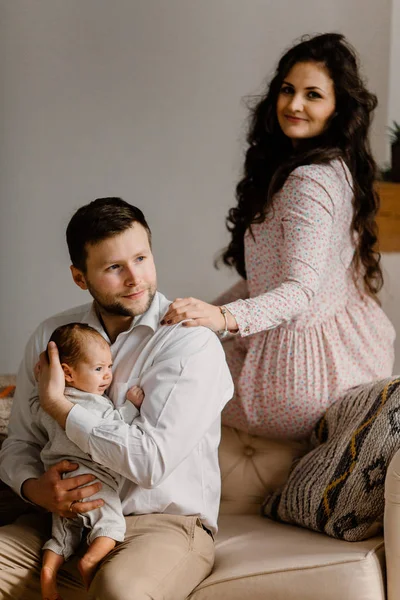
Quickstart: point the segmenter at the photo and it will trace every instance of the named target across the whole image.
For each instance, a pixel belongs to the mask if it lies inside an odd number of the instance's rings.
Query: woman
[[[392,325],[379,306],[377,295],[383,284],[379,253],[375,249],[377,238],[376,215],[380,202],[374,190],[375,167],[368,140],[371,115],[377,104],[376,97],[367,91],[360,77],[355,53],[341,34],[325,34],[301,41],[282,57],[266,94],[254,109],[250,127],[243,177],[237,187],[237,205],[229,211],[227,225],[232,240],[223,254],[224,263],[236,269],[242,280],[212,305],[193,298],[175,299],[162,323],[170,325],[188,318],[184,326],[204,325],[215,331],[238,333],[225,343],[227,358],[236,386],[235,395],[223,414],[224,423],[257,435],[302,439],[308,436],[313,426],[329,405],[350,387],[392,374],[394,354],[393,345],[395,335]]]

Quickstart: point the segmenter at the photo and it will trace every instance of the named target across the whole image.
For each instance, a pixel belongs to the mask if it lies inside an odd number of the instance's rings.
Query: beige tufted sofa
[[[386,483],[385,537],[376,537],[357,543],[342,541],[297,527],[274,522],[258,515],[266,492],[279,486],[286,478],[293,459],[304,453],[305,447],[298,443],[278,442],[251,436],[224,426],[220,450],[220,461],[223,484],[215,567],[212,574],[191,594],[191,600],[400,600],[400,450],[394,457],[388,470]]]
[[[400,450],[394,457],[389,467],[386,479],[385,537],[376,537],[362,542],[354,543],[336,540],[322,534],[275,522],[260,516],[260,507],[267,492],[277,488],[285,482],[293,460],[303,455],[306,450],[303,444],[274,441],[249,435],[223,426],[220,450],[220,462],[222,477],[222,493],[218,535],[216,541],[216,562],[212,574],[190,595],[190,600],[400,600]],[[0,522],[11,521],[28,506],[0,483]],[[12,398],[6,396],[6,390],[15,384],[15,376],[1,376],[0,381],[0,439],[5,436]]]

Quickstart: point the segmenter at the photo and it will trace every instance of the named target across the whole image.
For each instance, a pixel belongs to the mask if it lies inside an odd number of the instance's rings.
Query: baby
[[[119,497],[120,475],[92,461],[90,456],[82,451],[68,439],[64,430],[48,415],[41,409],[37,395],[30,399],[31,410],[35,424],[43,431],[47,439],[41,453],[41,459],[46,469],[64,459],[79,463],[78,469],[63,476],[67,477],[90,473],[95,475],[102,484],[102,490],[90,498],[103,498],[104,505],[85,514],[78,514],[74,520],[52,514],[52,538],[45,543],[41,576],[42,596],[44,600],[61,600],[56,585],[57,572],[62,565],[76,550],[81,540],[84,528],[89,529],[87,540],[89,548],[77,565],[87,589],[100,561],[115,547],[116,543],[124,540],[125,530],[125,522]],[[116,410],[110,399],[103,395],[112,382],[112,359],[109,344],[95,329],[83,323],[71,323],[55,329],[49,341],[55,341],[58,348],[66,383],[65,394],[71,402],[82,405],[88,410],[93,411],[104,419],[132,421],[141,405],[144,397],[143,391],[136,385],[127,392],[128,401]]]

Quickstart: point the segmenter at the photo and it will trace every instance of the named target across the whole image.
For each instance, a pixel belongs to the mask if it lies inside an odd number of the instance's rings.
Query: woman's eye
[[[99,372],[101,371],[101,367],[97,367],[95,370]]]
[[[292,88],[288,86],[283,86],[281,89],[281,93],[286,94],[291,94],[293,92],[293,88]]]
[[[308,95],[309,98],[314,99],[321,98],[321,95],[318,93],[314,91],[310,91]]]

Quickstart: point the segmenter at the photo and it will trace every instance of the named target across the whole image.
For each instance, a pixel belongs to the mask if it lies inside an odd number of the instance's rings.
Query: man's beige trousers
[[[77,568],[78,556],[68,561],[58,575],[59,594],[65,600],[184,600],[197,585],[211,572],[214,561],[214,544],[212,539],[204,530],[196,517],[159,514],[126,517],[127,527],[125,541],[117,546],[104,560],[95,577],[88,593],[84,590]],[[50,535],[51,525],[49,516],[36,513],[30,513],[19,518],[12,524],[0,528],[0,600],[40,600],[41,548]],[[86,550],[82,544],[80,555]]]

